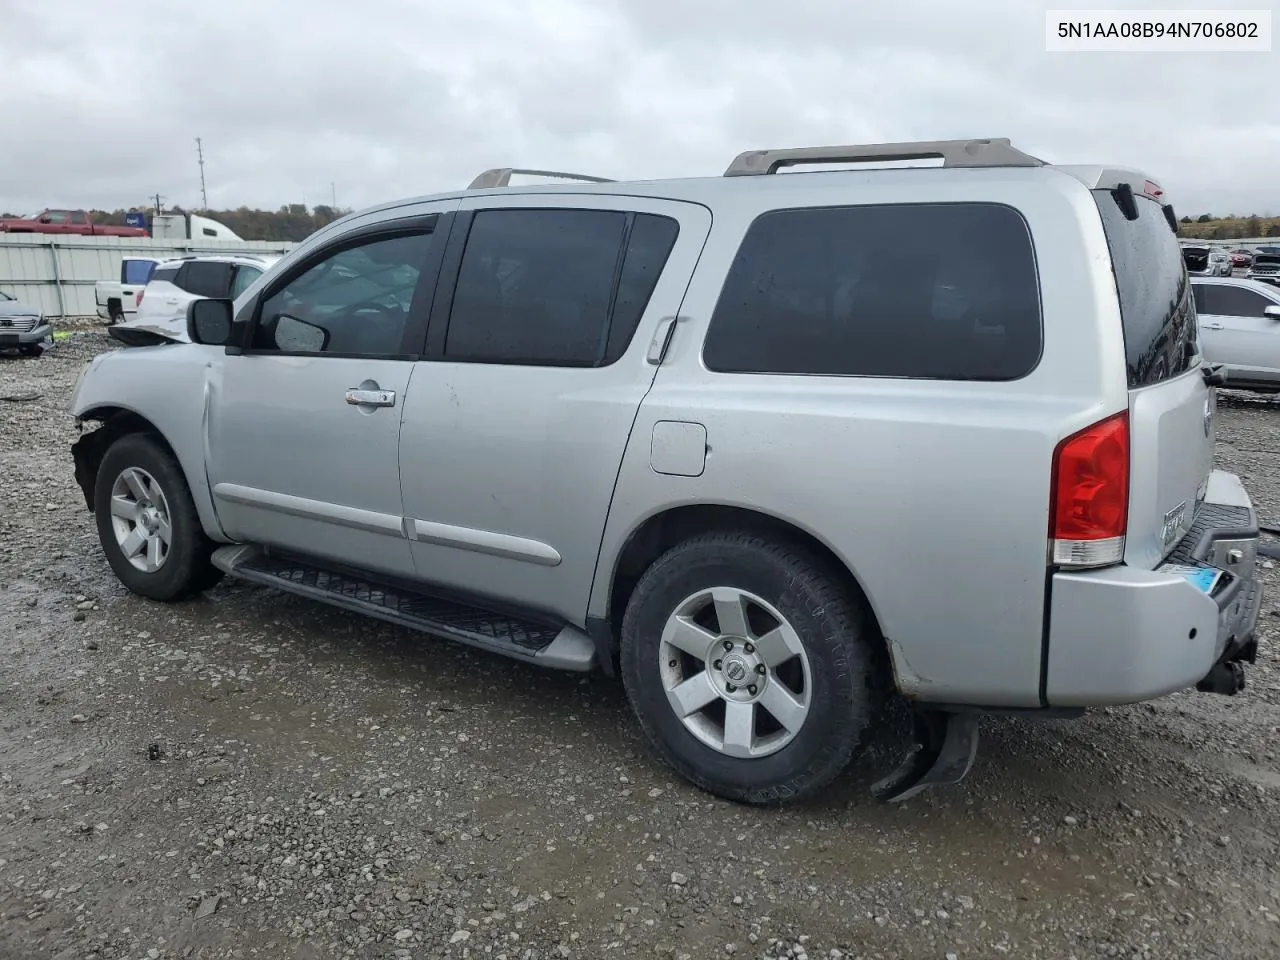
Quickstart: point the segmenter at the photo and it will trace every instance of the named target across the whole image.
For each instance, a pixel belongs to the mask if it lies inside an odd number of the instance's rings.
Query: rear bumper
[[[42,323],[28,331],[20,331],[0,329],[0,349],[13,348],[39,343],[52,336],[52,326],[47,323]]]
[[[1095,571],[1055,574],[1052,579],[1045,697],[1050,707],[1120,704],[1150,699],[1207,682],[1218,666],[1252,660],[1256,651],[1255,630],[1263,593],[1256,574],[1257,520],[1247,493],[1235,475],[1215,470],[1193,527],[1168,558],[1168,562],[1220,570],[1222,575],[1210,594],[1202,591],[1178,573],[1121,566]]]

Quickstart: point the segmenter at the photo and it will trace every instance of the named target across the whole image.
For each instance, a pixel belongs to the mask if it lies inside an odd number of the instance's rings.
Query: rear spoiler
[[[1178,223],[1172,205],[1165,200],[1165,191],[1156,181],[1141,171],[1123,168],[1114,168],[1096,165],[1063,165],[1055,168],[1078,179],[1091,190],[1109,190],[1128,221],[1137,219],[1136,197],[1141,196],[1159,203],[1172,232],[1178,233]]]

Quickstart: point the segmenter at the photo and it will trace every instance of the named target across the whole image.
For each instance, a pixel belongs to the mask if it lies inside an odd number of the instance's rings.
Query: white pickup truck
[[[121,261],[119,279],[98,281],[95,285],[96,313],[99,317],[113,325],[131,317],[137,310],[138,296],[151,278],[160,259],[149,257],[126,257]]]

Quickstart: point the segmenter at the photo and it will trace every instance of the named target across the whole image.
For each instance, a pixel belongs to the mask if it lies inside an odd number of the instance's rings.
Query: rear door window
[[[181,271],[181,265],[171,265],[173,266],[158,267],[152,275],[151,280],[168,282],[176,284],[178,276]]]
[[[207,261],[190,261],[182,269],[178,284],[184,290],[199,297],[216,298],[228,298],[232,279],[233,265],[227,262]]]
[[[1264,308],[1273,304],[1269,299],[1253,291],[1237,287],[1224,285],[1215,285],[1204,290],[1203,294],[1210,307],[1204,309],[1205,313],[1227,316],[1256,318],[1264,316]],[[1198,310],[1201,301],[1197,298]]]
[[[628,347],[676,240],[679,224],[669,217],[612,210],[566,209],[497,209],[478,211],[470,230],[456,285],[443,353],[445,359],[475,362],[576,367],[603,366],[617,361]]]
[[[1022,378],[1037,365],[1043,345],[1038,276],[1027,224],[1015,209],[990,202],[876,205],[780,210],[760,215],[749,228],[726,279],[707,334],[703,356],[706,367],[719,372],[801,374],[996,381]]]
[[[1123,328],[1129,389],[1150,386],[1181,375],[1198,362],[1199,354],[1195,305],[1180,246],[1159,203],[1139,195],[1132,197],[1138,218],[1127,220],[1118,197],[1110,190],[1094,190],[1094,195],[1110,250]]]

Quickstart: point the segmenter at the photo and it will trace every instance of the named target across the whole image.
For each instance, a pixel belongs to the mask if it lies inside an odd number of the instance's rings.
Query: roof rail
[[[512,174],[533,175],[596,183],[615,182],[607,178],[554,171],[514,168],[494,168],[483,172],[474,179],[468,187],[469,190],[501,187],[508,187]]]
[[[747,151],[737,156],[725,172],[724,176],[739,176],[773,174],[783,167],[805,164],[826,163],[852,163],[870,160],[905,160],[941,158],[945,167],[959,167],[1042,166],[1045,162],[1013,147],[1007,137],[981,139],[928,141]]]

